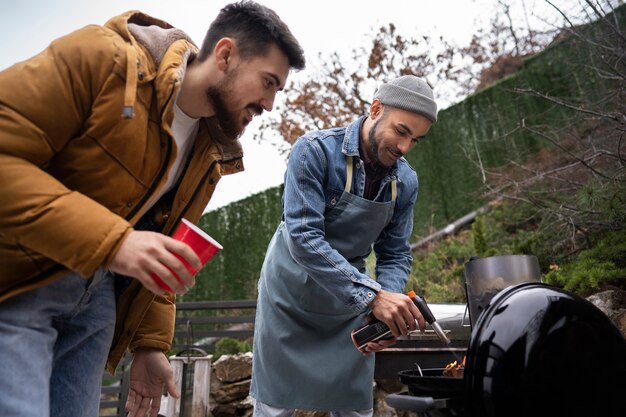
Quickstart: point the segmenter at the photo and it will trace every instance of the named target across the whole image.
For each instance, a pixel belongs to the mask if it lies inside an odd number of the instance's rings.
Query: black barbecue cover
[[[625,416],[626,397],[626,340],[605,314],[585,299],[564,290],[539,283],[524,283],[507,288],[494,297],[479,319],[472,332],[465,371],[466,403],[468,414],[475,417],[558,416],[603,416]]]

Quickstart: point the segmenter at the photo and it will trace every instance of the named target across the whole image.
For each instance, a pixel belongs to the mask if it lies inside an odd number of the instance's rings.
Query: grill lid
[[[562,415],[573,416],[617,416],[623,412],[622,386],[626,380],[626,340],[605,315],[588,301],[564,290],[538,283],[528,282],[509,287],[497,294],[491,301],[472,330],[465,372],[466,404],[472,416],[547,416]]]

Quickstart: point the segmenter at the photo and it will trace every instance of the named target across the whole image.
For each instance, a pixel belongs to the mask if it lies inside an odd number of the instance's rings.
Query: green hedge
[[[199,226],[223,245],[224,249],[211,260],[196,277],[197,286],[184,297],[179,297],[180,301],[231,299],[248,299],[256,297],[256,284],[267,247],[281,217],[281,206],[282,186],[277,186],[206,214],[199,221]]]
[[[533,90],[581,107],[611,111],[611,102],[600,103],[609,91],[615,91],[619,88],[618,81],[609,81],[601,77],[588,65],[590,60],[597,59],[587,45],[574,36],[567,39],[524,61],[522,69],[517,73],[439,113],[439,119],[427,136],[427,140],[418,144],[407,158],[418,174],[420,182],[418,201],[415,208],[414,240],[427,235],[432,228],[437,229],[486,203],[481,197],[482,176],[477,164],[479,159],[485,169],[499,167],[511,160],[521,161],[550,143],[522,126],[546,133],[546,125],[552,129],[566,126],[582,116],[574,111],[542,98],[521,93],[515,90]],[[591,36],[607,36],[601,28],[591,26],[583,30]],[[623,28],[626,14],[626,7],[618,9]]]

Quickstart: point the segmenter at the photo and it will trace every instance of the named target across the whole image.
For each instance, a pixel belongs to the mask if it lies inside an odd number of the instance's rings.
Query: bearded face
[[[391,167],[401,158],[410,152],[417,142],[424,138],[433,123],[423,115],[405,110],[393,108],[393,110],[388,109],[384,109],[382,114],[373,123],[367,135],[369,143],[368,155],[375,164],[386,167]]]
[[[232,139],[238,138],[242,134],[245,127],[237,118],[237,113],[232,109],[232,89],[237,71],[233,70],[227,73],[223,81],[216,86],[210,86],[206,92],[208,100],[213,104],[215,115],[222,130],[225,135]]]
[[[240,108],[238,108],[235,98],[237,95],[235,90],[239,72],[235,67],[226,73],[223,80],[219,84],[215,86],[208,87],[206,92],[207,98],[213,105],[214,112],[220,126],[224,134],[231,139],[239,138],[254,115],[261,114],[263,110],[258,104],[250,103]]]

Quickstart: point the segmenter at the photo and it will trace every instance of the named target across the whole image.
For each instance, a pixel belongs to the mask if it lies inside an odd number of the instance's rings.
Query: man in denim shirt
[[[308,133],[297,141],[293,148],[287,168],[283,198],[283,218],[268,248],[259,283],[251,393],[255,399],[255,416],[291,416],[295,409],[332,411],[334,415],[369,416],[373,413],[372,385],[374,369],[374,356],[366,354],[394,344],[396,338],[369,344],[362,355],[349,337],[352,330],[362,326],[369,314],[387,324],[395,337],[425,326],[425,321],[411,300],[402,293],[409,275],[412,258],[409,244],[418,185],[416,174],[403,157],[424,137],[436,119],[437,108],[431,88],[422,80],[414,76],[403,76],[380,86],[370,107],[370,112],[346,127]],[[376,256],[375,281],[370,276],[364,264],[373,247]]]

